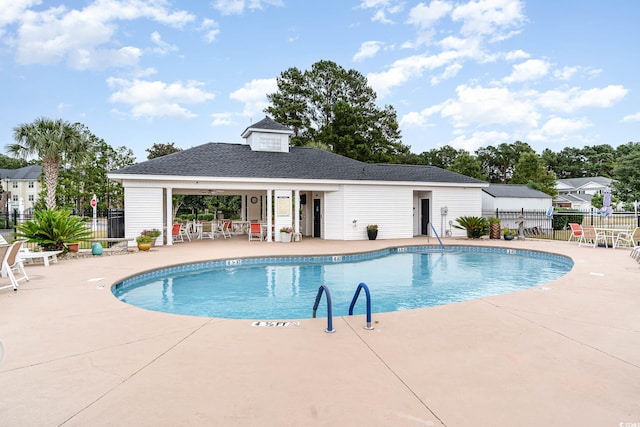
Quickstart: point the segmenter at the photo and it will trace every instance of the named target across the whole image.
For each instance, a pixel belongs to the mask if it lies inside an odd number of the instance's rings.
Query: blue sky
[[[617,145],[640,140],[639,50],[640,30],[637,21],[640,5],[636,0],[601,1],[499,0],[417,2],[389,0],[220,0],[185,2],[158,0],[116,0],[74,1],[0,0],[0,144],[12,143],[12,128],[41,116],[83,123],[113,147],[128,146],[140,161],[147,159],[145,150],[155,143],[174,142],[183,149],[209,142],[242,142],[240,134],[250,123],[263,119],[267,93],[276,91],[275,77],[291,66],[306,69],[319,60],[330,60],[361,72],[378,95],[378,104],[396,107],[403,140],[415,154],[446,145],[473,151],[479,147],[521,141],[529,143],[536,151],[601,144]]]

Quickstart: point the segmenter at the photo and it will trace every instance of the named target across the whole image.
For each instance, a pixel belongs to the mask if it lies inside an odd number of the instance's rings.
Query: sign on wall
[[[276,203],[276,215],[280,217],[287,217],[291,215],[291,198],[288,196],[278,196]]]

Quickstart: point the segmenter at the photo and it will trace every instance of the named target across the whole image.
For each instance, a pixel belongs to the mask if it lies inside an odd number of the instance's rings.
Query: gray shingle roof
[[[491,184],[482,190],[493,197],[514,198],[550,198],[552,197],[543,192],[531,188],[526,185],[508,184]]]
[[[15,180],[37,180],[40,178],[42,171],[42,166],[38,165],[31,165],[16,169],[0,169],[0,178],[7,178]]]
[[[577,178],[559,179],[558,182],[577,189],[586,185],[592,182],[606,187],[611,185],[612,180],[609,178],[597,176],[598,177],[585,177]]]
[[[290,128],[286,126],[276,122],[269,117],[265,117],[265,118],[256,123],[249,126],[243,131],[241,135],[245,137],[249,130],[268,130],[281,132],[294,133]]]
[[[318,149],[305,147],[290,147],[290,153],[253,151],[247,144],[208,143],[202,145],[133,165],[111,173],[116,174],[177,176],[228,177],[240,178],[342,180],[432,182],[480,184],[482,181],[433,166],[369,164]]]

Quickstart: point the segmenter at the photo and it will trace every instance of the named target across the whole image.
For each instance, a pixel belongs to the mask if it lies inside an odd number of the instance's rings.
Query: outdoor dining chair
[[[567,224],[569,225],[571,232],[571,233],[568,240],[569,243],[575,237],[575,241],[579,241],[583,234],[581,225],[576,223],[571,223]]]

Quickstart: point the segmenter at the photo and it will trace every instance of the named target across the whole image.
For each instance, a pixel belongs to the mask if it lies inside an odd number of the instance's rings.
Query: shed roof
[[[483,188],[484,192],[494,197],[511,198],[551,198],[551,196],[538,190],[531,188],[526,185],[512,184],[491,184],[487,187]]]

